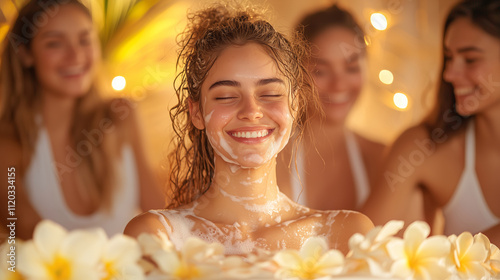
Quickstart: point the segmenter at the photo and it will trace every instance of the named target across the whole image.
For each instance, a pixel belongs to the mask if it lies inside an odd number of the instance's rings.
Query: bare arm
[[[418,207],[421,214],[420,219],[424,219],[423,210],[423,205],[414,199],[420,195],[419,181],[421,180],[423,166],[425,163],[416,164],[411,158],[419,151],[414,139],[421,139],[426,137],[426,133],[423,127],[415,127],[406,131],[395,141],[388,154],[385,160],[377,181],[378,183],[373,186],[370,196],[361,211],[366,214],[371,218],[375,225],[382,225],[392,219],[403,220],[407,224],[416,219],[415,215],[408,216],[409,211],[415,213],[414,207]]]
[[[18,239],[22,239],[26,240],[32,238],[33,231],[36,225],[41,219],[37,212],[33,207],[25,191],[23,180],[24,173],[24,169],[21,158],[21,149],[18,143],[12,140],[3,137],[0,140],[0,154],[2,154],[0,161],[0,205],[4,208],[0,210],[0,218],[2,222],[2,236],[8,237],[13,235]]]
[[[137,238],[141,233],[158,234],[161,232],[166,233],[166,231],[163,225],[160,221],[158,217],[154,214],[146,212],[137,216],[130,221],[127,225],[123,233],[132,237]]]
[[[137,115],[134,108],[134,105],[129,101],[121,99],[116,99],[112,105],[117,110],[117,116],[125,122],[134,153],[139,178],[140,194],[140,206],[143,211],[146,211],[152,209],[160,209],[165,207],[165,194],[160,190],[157,177],[155,175],[146,156],[140,128]]]

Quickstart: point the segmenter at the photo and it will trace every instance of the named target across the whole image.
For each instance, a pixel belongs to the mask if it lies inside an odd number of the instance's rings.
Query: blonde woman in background
[[[0,83],[0,153],[1,187],[0,204],[5,206],[0,215],[3,224],[13,215],[7,212],[7,206],[15,203],[16,237],[26,239],[31,238],[34,227],[42,219],[50,219],[69,229],[89,227],[103,227],[109,235],[122,232],[127,222],[141,210],[164,207],[164,200],[144,155],[135,114],[130,102],[120,99],[104,100],[99,97],[94,84],[100,57],[100,45],[89,10],[78,1],[33,0],[28,2],[22,9],[3,43]],[[6,195],[15,190],[15,202]]]

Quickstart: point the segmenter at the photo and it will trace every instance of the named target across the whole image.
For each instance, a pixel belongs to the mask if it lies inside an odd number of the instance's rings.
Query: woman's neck
[[[45,127],[50,131],[60,133],[67,133],[70,129],[73,118],[73,114],[75,109],[76,101],[74,98],[65,98],[57,96],[53,94],[47,93],[42,93],[42,109],[41,113],[43,117]]]
[[[338,122],[334,123],[317,117],[313,118],[309,124],[309,128],[305,129],[304,138],[305,142],[317,146],[322,146],[326,145],[333,148],[345,146],[345,134],[347,129],[345,122]]]
[[[476,115],[474,118],[475,125],[477,133],[484,139],[496,146],[498,144],[500,137],[500,105]]]
[[[226,162],[217,155],[215,158],[215,172],[214,179],[210,188],[203,196],[199,198],[195,204],[195,211],[205,218],[215,222],[226,224],[233,224],[237,222],[240,224],[245,224],[252,228],[274,223],[279,220],[285,205],[288,205],[288,201],[279,191],[276,181],[276,160],[274,159],[260,167],[256,168],[245,168]],[[231,208],[231,212],[226,210]]]

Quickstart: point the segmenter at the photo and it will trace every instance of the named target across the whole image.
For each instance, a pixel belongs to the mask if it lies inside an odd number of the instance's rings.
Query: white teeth
[[[268,130],[260,130],[262,131],[243,132],[239,132],[231,133],[232,136],[239,138],[259,138],[267,136],[269,134]]]
[[[466,88],[458,88],[454,89],[455,94],[459,96],[463,95],[467,95],[473,93],[474,93],[475,89],[474,87],[468,87]]]
[[[78,68],[67,69],[62,72],[64,74],[62,75],[67,75],[69,76],[74,75],[78,75],[83,73],[84,72],[82,67],[78,67]]]
[[[350,94],[346,92],[347,93],[343,93],[331,95],[322,96],[321,99],[323,102],[328,103],[334,103],[332,104],[339,103],[344,103],[348,101],[350,97]]]

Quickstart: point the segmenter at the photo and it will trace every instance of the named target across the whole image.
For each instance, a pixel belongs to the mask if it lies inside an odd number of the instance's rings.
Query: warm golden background
[[[364,30],[370,43],[368,50],[368,81],[360,98],[349,118],[349,125],[361,134],[378,141],[389,144],[402,130],[419,121],[429,111],[435,92],[435,85],[441,65],[441,47],[442,27],[445,15],[456,0],[306,0],[255,0],[246,2],[267,7],[269,19],[277,29],[288,34],[301,17],[306,13],[336,2],[353,13]],[[175,100],[173,86],[177,48],[175,39],[186,23],[186,13],[203,7],[215,1],[185,0],[83,0],[92,10],[95,22],[101,34],[104,51],[102,82],[110,96],[128,96],[136,101],[148,154],[159,175],[164,174],[164,163],[171,133],[169,114],[169,109]],[[2,39],[24,0],[0,0],[0,36]],[[381,13],[387,18],[387,29],[376,30],[369,19],[373,13]],[[408,99],[408,106],[402,110],[394,105],[393,97],[396,92],[404,93]],[[111,83],[115,76],[123,76],[126,81],[125,89],[118,91],[113,89]],[[383,84],[379,78],[380,70],[390,70],[394,78],[392,84]]]

